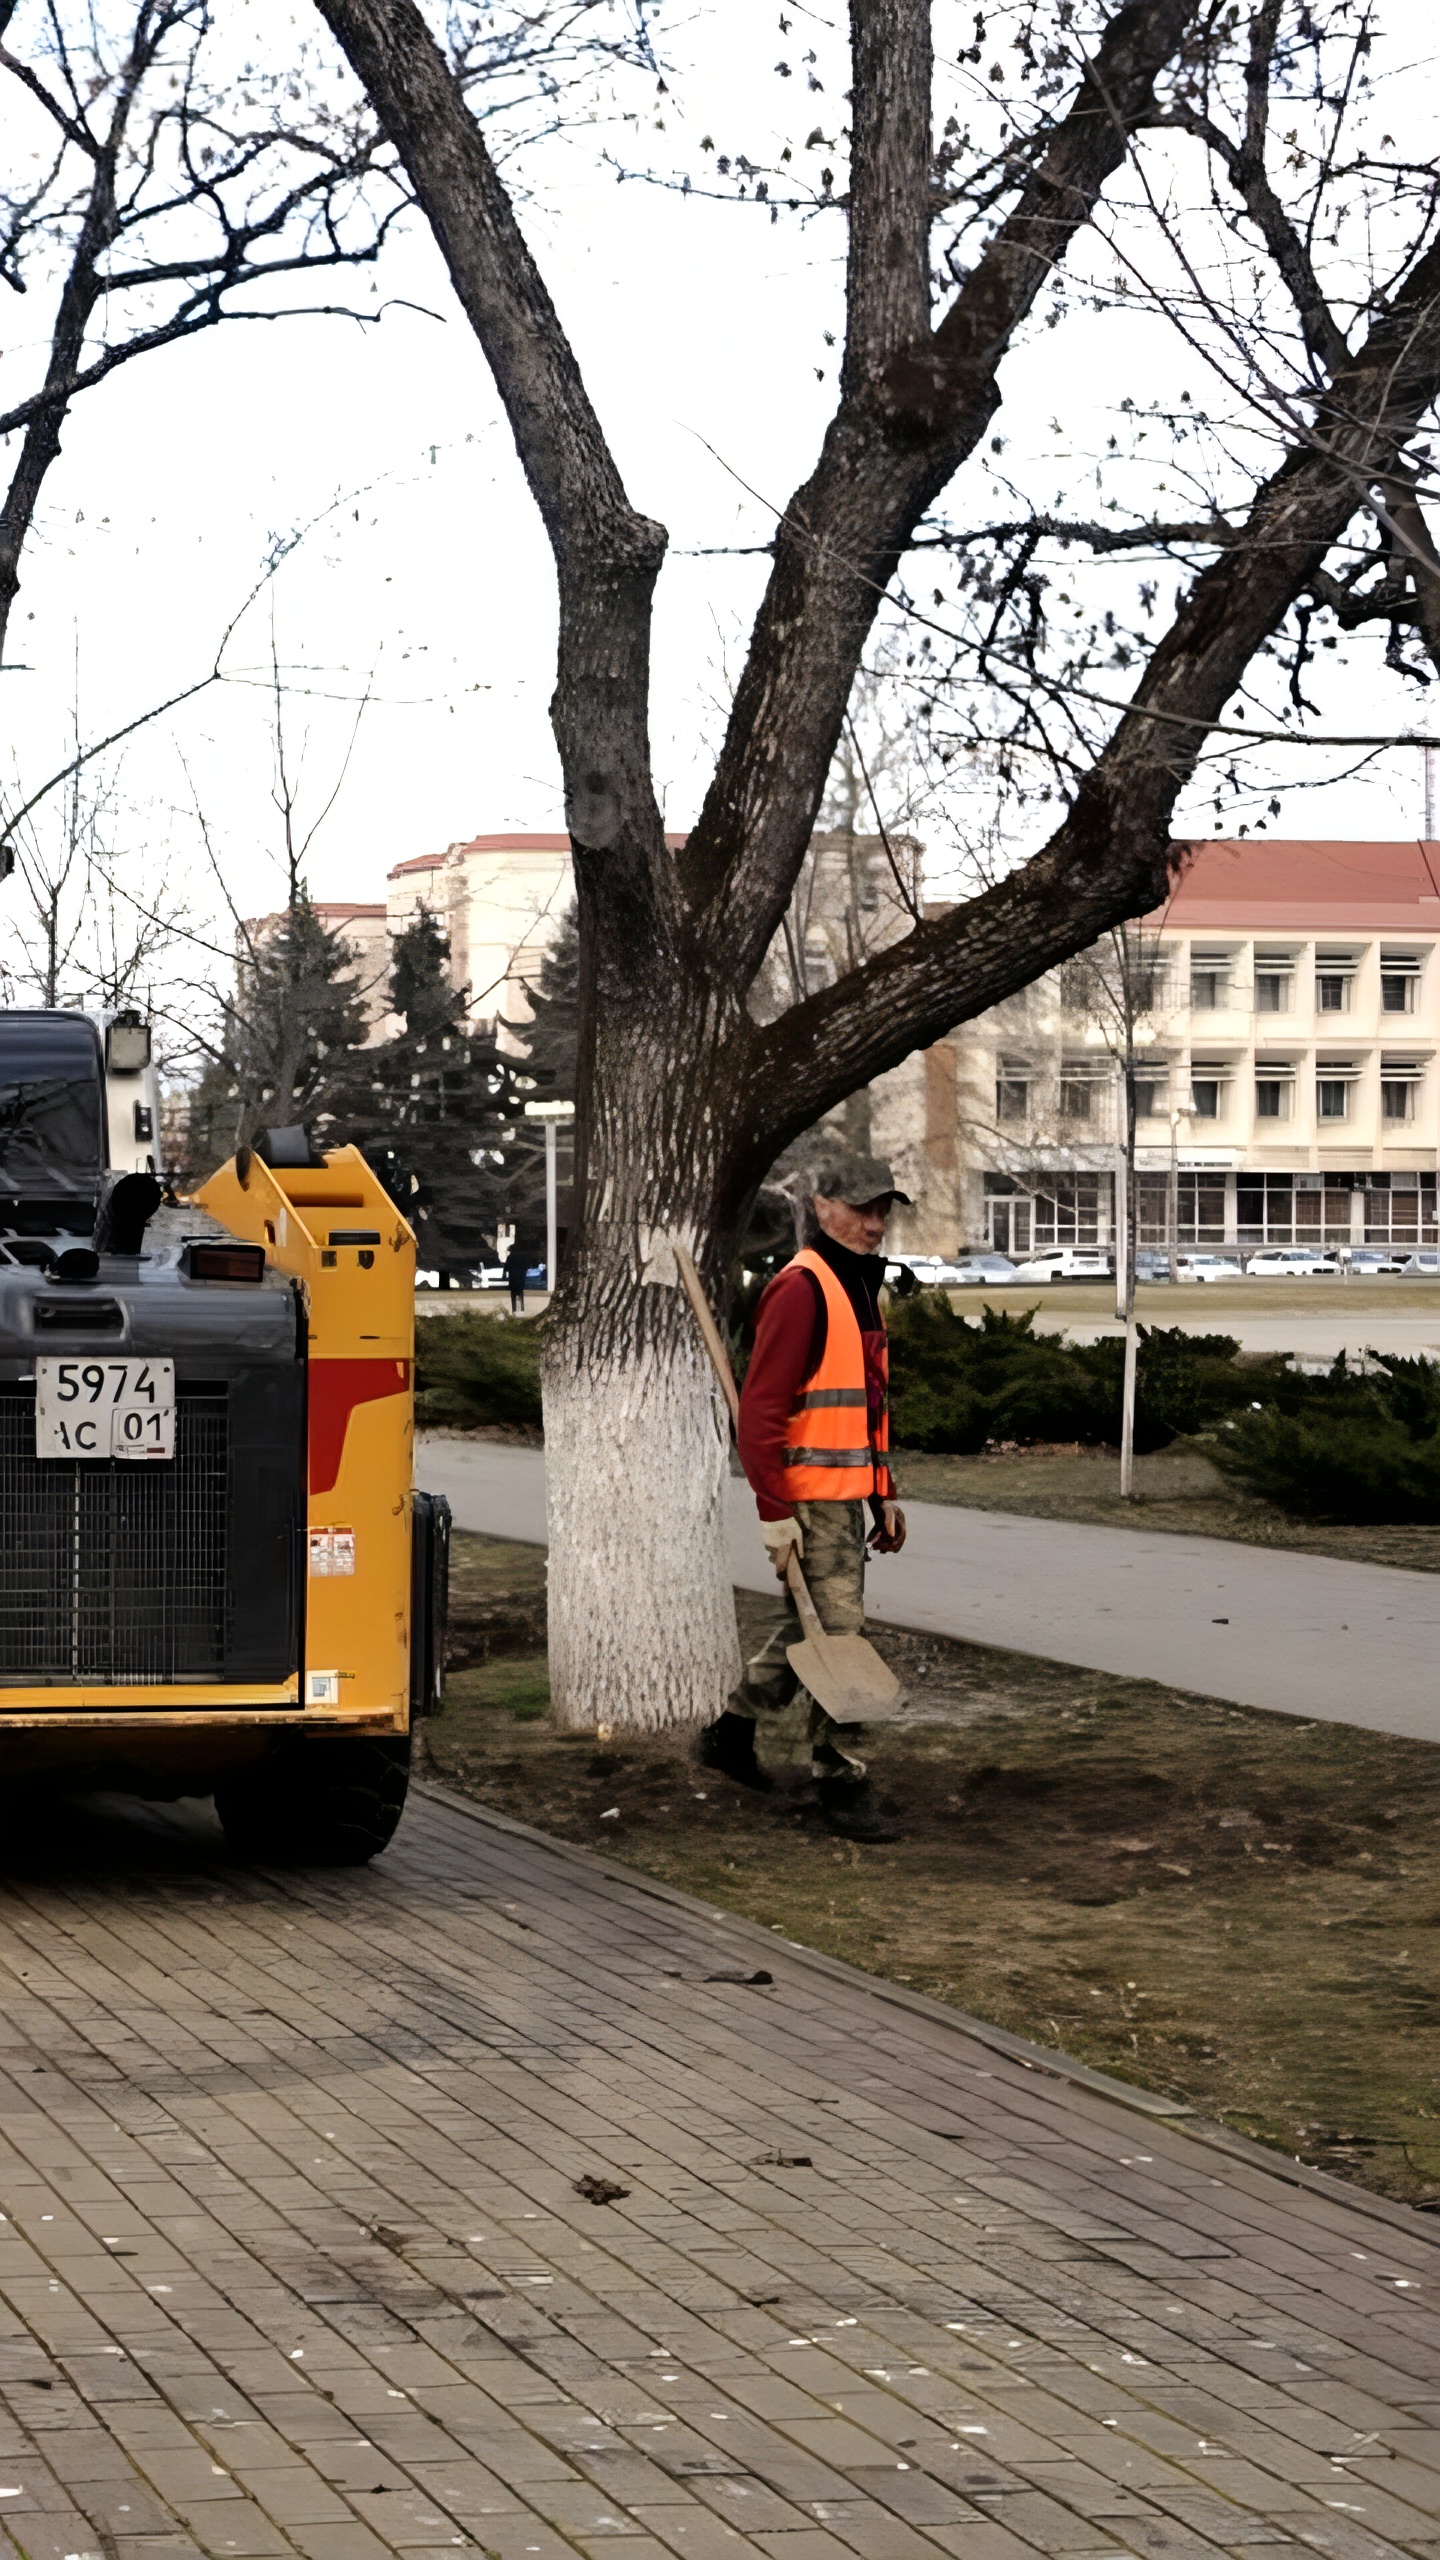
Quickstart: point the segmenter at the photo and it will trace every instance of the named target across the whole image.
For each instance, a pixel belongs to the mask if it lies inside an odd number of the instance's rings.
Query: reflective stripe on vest
[[[786,1425],[782,1478],[790,1501],[847,1500],[869,1496],[875,1488],[875,1456],[888,1446],[888,1429],[883,1409],[873,1445],[856,1427],[856,1416],[867,1410],[864,1348],[859,1324],[845,1289],[823,1257],[808,1248],[795,1255],[793,1266],[810,1271],[822,1291],[827,1317],[825,1346],[818,1369],[798,1396]]]

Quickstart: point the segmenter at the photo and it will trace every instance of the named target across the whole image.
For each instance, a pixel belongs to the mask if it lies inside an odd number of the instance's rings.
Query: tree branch
[[[1309,251],[1269,179],[1266,163],[1270,85],[1282,0],[1264,0],[1251,21],[1246,77],[1246,116],[1243,137],[1237,142],[1201,110],[1182,100],[1168,112],[1150,120],[1152,126],[1184,130],[1205,144],[1221,163],[1256,226],[1297,312],[1306,349],[1318,371],[1333,377],[1348,362],[1348,344],[1332,314]]]
[[[774,568],[757,618],[717,769],[682,862],[682,881],[703,922],[718,971],[741,987],[751,981],[787,902],[812,830],[857,664],[878,605],[921,517],[978,441],[999,402],[997,372],[1019,326],[1126,153],[1130,130],[1155,107],[1154,82],[1194,16],[1193,0],[1132,0],[1112,19],[1044,156],[939,325],[893,350],[877,375],[848,356],[841,401],[811,480],[794,496],[776,532]],[[865,254],[881,222],[929,182],[929,150],[917,132],[911,85],[882,76],[881,62],[913,34],[911,0],[852,0],[853,130],[867,145],[852,161],[851,236]],[[864,268],[851,287],[867,352],[897,316],[895,306],[870,311]],[[908,194],[896,174],[901,150],[911,154]]]
[[[1327,552],[1370,492],[1393,481],[1399,457],[1440,387],[1440,243],[1423,255],[1329,390],[1312,436],[1296,446],[1256,497],[1241,537],[1201,574],[1154,654],[1104,753],[1083,780],[1067,818],[1042,851],[996,887],[934,919],[759,1032],[754,1054],[757,1171],[845,1094],[1095,940],[1106,929],[1162,903],[1185,852],[1167,841],[1171,812],[1200,755],[1209,723],[1216,721],[1256,651],[1318,578]]]
[[[1180,545],[1189,548],[1223,548],[1241,538],[1241,531],[1221,516],[1167,522],[1157,521],[1119,527],[1092,520],[1063,518],[1042,510],[1030,516],[960,531],[941,527],[932,534],[919,534],[908,547],[911,552],[939,550],[960,553],[980,544],[1002,543],[1020,537],[1082,543],[1097,555],[1130,552]]]
[[[413,0],[318,0],[323,14],[373,101],[434,231],[456,291],[490,365],[555,557],[560,590],[559,668],[552,712],[565,775],[567,819],[581,880],[591,854],[631,860],[633,890],[660,917],[673,910],[661,819],[651,783],[648,725],[650,603],[665,547],[665,529],[632,508],[557,313],[464,96]]]
[[[930,0],[861,0],[851,11],[853,80],[852,167],[864,173],[864,183],[853,190],[849,208],[846,338],[840,378],[842,400],[862,398],[897,355],[926,338],[930,323],[929,271],[932,53]]]

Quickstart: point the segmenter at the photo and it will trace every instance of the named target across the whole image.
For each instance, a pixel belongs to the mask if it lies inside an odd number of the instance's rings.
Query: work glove
[[[793,1549],[798,1562],[803,1559],[804,1547],[803,1529],[794,1516],[779,1520],[762,1520],[760,1524],[762,1535],[778,1578],[783,1582],[786,1578],[789,1553]]]
[[[898,1553],[905,1544],[907,1531],[904,1512],[895,1502],[886,1500],[882,1505],[882,1526],[878,1526],[872,1534],[870,1543],[874,1552],[885,1554]]]

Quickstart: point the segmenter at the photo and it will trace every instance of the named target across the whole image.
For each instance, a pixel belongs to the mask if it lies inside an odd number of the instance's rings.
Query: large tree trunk
[[[585,1203],[551,1320],[543,1371],[550,1549],[550,1679],[557,1717],[574,1728],[613,1723],[654,1728],[718,1714],[740,1668],[722,1508],[729,1463],[729,1421],[694,1319],[663,1245],[671,1235],[686,1243],[717,1302],[746,1188],[748,1068],[754,1025],[719,988],[699,997],[670,954],[591,917],[585,946],[596,962],[581,989],[581,1131],[590,1163],[577,1163],[577,1198]]]
[[[562,1324],[547,1346],[544,1387],[549,1536],[549,1640],[552,1701],[558,1721],[575,1729],[613,1724],[652,1729],[718,1714],[741,1669],[722,1515],[729,1446],[728,1424],[687,1305],[677,1289],[641,1288],[633,1254],[617,1243],[604,1274],[595,1271],[615,1324],[616,1348],[600,1357],[580,1324]]]

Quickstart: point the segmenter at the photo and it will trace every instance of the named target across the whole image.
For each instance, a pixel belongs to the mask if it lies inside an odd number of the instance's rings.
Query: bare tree
[[[229,321],[334,316],[374,325],[384,306],[354,298],[353,270],[373,265],[410,198],[407,182],[368,105],[322,43],[303,47],[286,62],[244,61],[233,25],[216,19],[207,0],[103,0],[93,8],[51,0],[0,0],[0,69],[7,77],[15,174],[0,191],[0,281],[21,295],[41,283],[57,291],[41,381],[0,410],[0,437],[19,437],[19,451],[0,510],[0,660],[23,552],[71,403],[135,360]],[[451,82],[478,116],[495,118],[509,145],[587,108],[576,93],[597,65],[649,56],[643,11],[618,23],[600,0],[507,1],[453,12],[449,33]],[[332,277],[351,297],[332,304],[316,290]]]
[[[84,1003],[113,1007],[145,997],[191,928],[183,898],[161,886],[154,901],[141,884],[144,856],[126,842],[125,814],[115,771],[83,766],[71,772],[61,790],[14,828],[9,840],[15,864],[7,915],[8,933],[0,980],[6,1002],[47,1007]]]
[[[993,150],[961,127],[934,143],[928,0],[852,0],[849,124],[847,319],[838,401],[814,469],[776,523],[772,566],[709,790],[682,856],[668,853],[652,780],[647,724],[651,606],[666,534],[631,503],[563,328],[484,142],[413,0],[319,0],[403,162],[494,375],[557,562],[561,627],[553,713],[574,848],[582,942],[578,1173],[584,1208],[547,1347],[552,1680],[562,1716],[653,1723],[716,1711],[737,1659],[721,1531],[726,1435],[683,1300],[641,1281],[655,1232],[682,1234],[716,1292],[749,1200],[776,1154],[846,1094],[1122,921],[1161,904],[1181,850],[1169,842],[1170,814],[1237,687],[1363,511],[1388,519],[1440,378],[1440,253],[1418,179],[1408,227],[1366,282],[1333,349],[1304,338],[1304,396],[1282,384],[1243,501],[1179,595],[1169,622],[1109,690],[1108,726],[1077,744],[1048,840],[1009,875],[910,930],[765,1023],[747,999],[799,877],[868,633],[906,555],[996,414],[1002,362],[1082,234],[1172,238],[1163,202],[1105,208],[1137,132],[1233,76],[1251,80],[1251,30],[1200,0],[1134,0],[1081,24],[1061,1],[1021,13],[1015,44],[1026,55]],[[1184,272],[1167,297],[1178,327],[1203,297],[1204,281]],[[1220,316],[1233,337],[1250,327],[1238,305]],[[1270,95],[1262,16],[1256,80]]]

